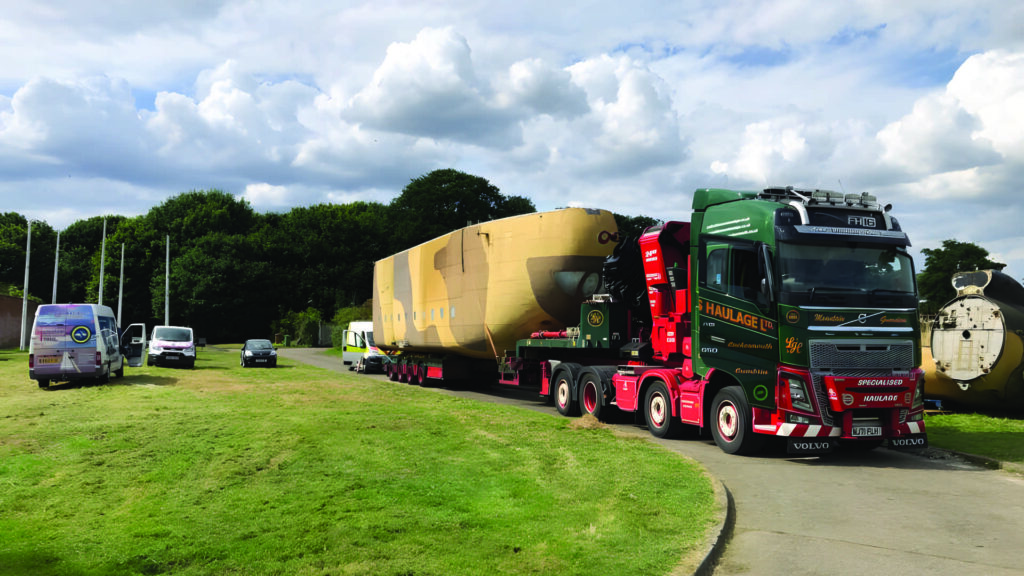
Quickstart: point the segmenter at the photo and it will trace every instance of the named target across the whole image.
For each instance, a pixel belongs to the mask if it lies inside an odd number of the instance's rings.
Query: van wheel
[[[99,376],[98,380],[100,384],[105,384],[110,382],[110,364],[108,363],[105,370],[103,374]]]
[[[49,387],[50,381],[51,380],[45,379],[41,379],[37,381],[38,385],[39,388],[46,389]]]
[[[120,379],[124,377],[124,361],[122,358],[121,364],[119,369],[115,371],[115,376]]]

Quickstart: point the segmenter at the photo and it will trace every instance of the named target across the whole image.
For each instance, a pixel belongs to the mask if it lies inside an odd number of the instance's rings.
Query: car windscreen
[[[192,331],[186,328],[168,327],[159,327],[154,330],[153,339],[178,342],[188,342],[192,340]]]
[[[251,340],[247,342],[246,347],[253,350],[262,350],[271,349],[273,344],[268,340]]]

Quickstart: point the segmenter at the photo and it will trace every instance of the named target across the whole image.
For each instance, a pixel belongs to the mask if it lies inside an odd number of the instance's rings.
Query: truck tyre
[[[389,363],[386,368],[387,374],[390,381],[394,382],[399,380],[399,376],[398,369],[397,365],[393,363]]]
[[[659,380],[649,386],[645,394],[644,410],[646,423],[651,434],[659,438],[673,438],[679,436],[683,424],[677,419],[673,418],[671,411],[671,397],[665,384]]]
[[[578,416],[580,413],[580,408],[576,396],[573,392],[575,377],[579,367],[576,365],[568,365],[563,363],[556,368],[553,379],[554,383],[552,391],[552,395],[557,411],[564,416]]]
[[[580,375],[578,382],[578,403],[582,414],[590,414],[602,421],[606,420],[611,407],[605,405],[605,385],[609,383],[600,370],[593,368],[586,368]]]
[[[754,434],[752,428],[752,412],[746,400],[742,389],[738,386],[730,386],[722,389],[716,394],[712,404],[712,435],[719,448],[729,454],[749,454],[760,448],[765,438]]]

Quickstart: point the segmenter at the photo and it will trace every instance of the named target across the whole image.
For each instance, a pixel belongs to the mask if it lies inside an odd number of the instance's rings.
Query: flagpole
[[[57,234],[54,269],[54,275],[52,295],[52,305],[57,303],[58,268],[59,260],[60,236],[61,231],[57,230]]]
[[[21,331],[20,350],[25,351],[26,341],[27,299],[29,286],[29,272],[31,241],[31,233],[32,221],[27,219],[27,228],[26,253],[23,298]]]

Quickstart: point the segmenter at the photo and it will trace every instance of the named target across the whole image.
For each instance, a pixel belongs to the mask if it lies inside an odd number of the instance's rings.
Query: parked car
[[[241,350],[240,363],[242,367],[259,366],[275,367],[277,360],[277,353],[271,341],[266,339],[250,339],[245,342]]]
[[[171,326],[155,326],[149,342],[149,349],[147,359],[147,365],[155,365],[160,366],[167,365],[194,368],[196,357],[196,350],[193,331],[191,327]]]

